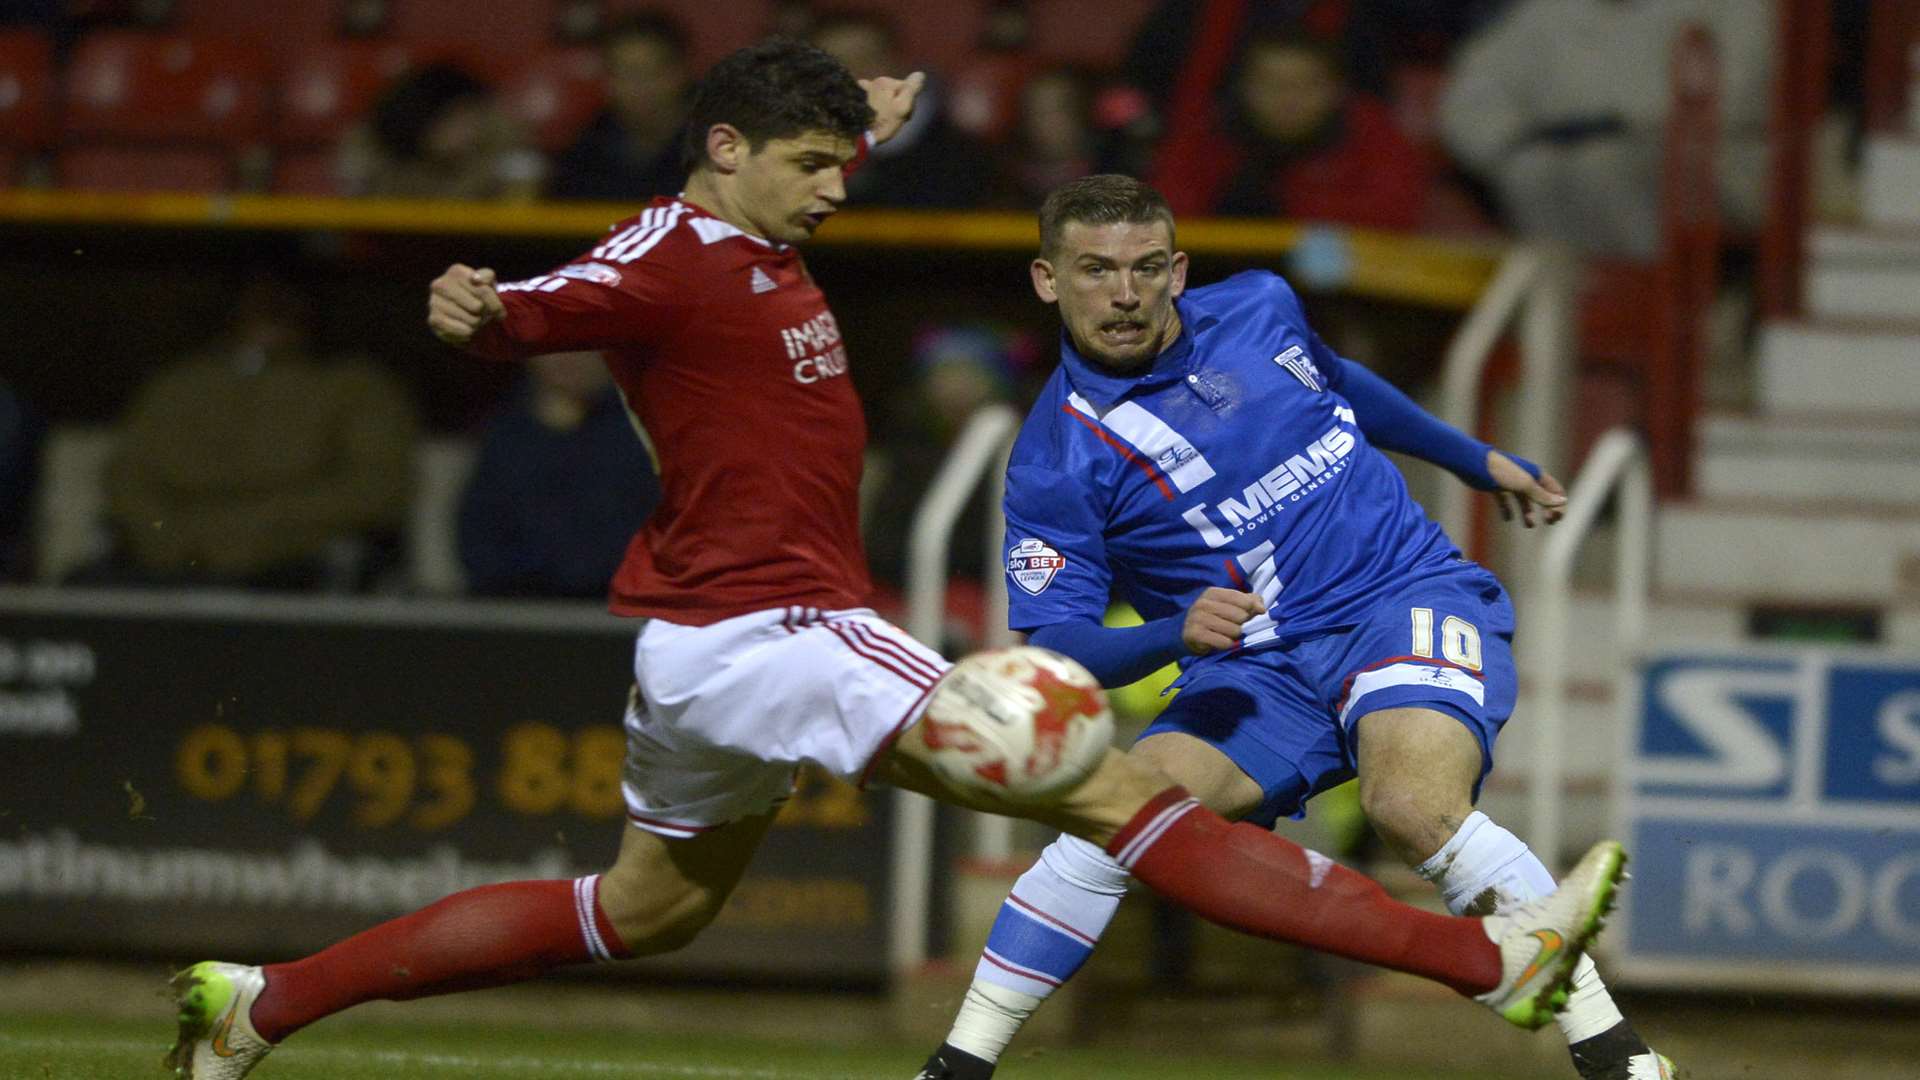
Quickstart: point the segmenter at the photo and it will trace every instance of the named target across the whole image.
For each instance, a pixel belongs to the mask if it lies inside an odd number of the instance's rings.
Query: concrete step
[[[1920,600],[1920,508],[1899,508],[1849,501],[1726,499],[1662,507],[1656,527],[1656,588],[1704,590],[1759,595],[1783,601],[1882,604]]]
[[[1833,411],[1907,420],[1920,415],[1920,325],[1814,322],[1780,322],[1763,327],[1759,349],[1758,400],[1762,414]],[[1920,265],[1915,266],[1907,302],[1920,317]]]
[[[1723,413],[1708,415],[1699,428],[1696,477],[1699,494],[1706,498],[1842,498],[1889,505],[1920,505],[1920,413],[1896,421],[1864,419],[1856,414],[1799,414],[1791,416],[1752,416]]]
[[[1902,226],[1873,229],[1817,228],[1811,235],[1805,287],[1809,313],[1819,318],[1850,318],[1920,320],[1920,229]]]
[[[1640,652],[1708,651],[1741,647],[1755,642],[1750,632],[1750,619],[1757,609],[1782,606],[1821,608],[1819,603],[1796,602],[1775,593],[1692,590],[1660,590],[1650,598],[1647,629]],[[1590,699],[1614,685],[1627,655],[1614,631],[1615,607],[1611,589],[1580,588],[1574,591],[1570,608],[1571,640],[1578,643],[1566,660],[1574,692]],[[1879,616],[1879,645],[1920,654],[1920,602],[1849,604],[1847,610],[1868,609]],[[1536,670],[1528,646],[1539,626],[1528,618],[1531,607],[1523,598],[1519,605],[1518,645],[1523,692],[1532,681]]]
[[[1861,168],[1862,210],[1864,220],[1871,225],[1920,225],[1920,140],[1909,136],[1877,136],[1868,140]]]

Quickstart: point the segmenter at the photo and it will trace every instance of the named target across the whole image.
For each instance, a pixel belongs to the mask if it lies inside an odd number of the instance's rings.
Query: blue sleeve
[[[1340,393],[1353,408],[1356,424],[1372,445],[1416,457],[1448,470],[1471,486],[1488,491],[1498,487],[1487,470],[1487,455],[1492,447],[1429,414],[1409,397],[1362,365],[1340,357],[1310,329],[1296,293],[1276,276],[1282,299],[1305,337],[1315,366],[1324,374],[1330,388]],[[1508,454],[1537,479],[1540,473],[1538,466]]]
[[[1138,626],[1126,627],[1106,627],[1096,620],[1074,619],[1041,627],[1030,633],[1029,643],[1062,653],[1082,664],[1107,688],[1121,687],[1139,680],[1187,653],[1181,635],[1185,615],[1173,615]]]
[[[1008,584],[1010,629],[1023,632],[1071,620],[1100,621],[1109,605],[1112,581],[1104,550],[1104,518],[1082,480],[1045,466],[1013,465],[1008,468],[1004,502],[1006,526],[1003,548]]]
[[[1364,366],[1332,355],[1329,360],[1319,361],[1325,371],[1340,373],[1331,377],[1331,382],[1353,407],[1357,425],[1373,445],[1420,458],[1448,470],[1468,484],[1486,491],[1497,487],[1487,469],[1487,454],[1492,447],[1429,414],[1409,397]]]

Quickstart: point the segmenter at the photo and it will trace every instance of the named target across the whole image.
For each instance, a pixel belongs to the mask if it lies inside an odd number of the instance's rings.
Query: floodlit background
[[[1255,266],[1286,274],[1324,337],[1457,424],[1547,465],[1573,488],[1573,521],[1521,534],[1428,465],[1405,466],[1428,510],[1515,590],[1524,685],[1483,804],[1553,864],[1612,834],[1629,845],[1635,876],[1599,955],[1642,1033],[1703,1077],[1911,1077],[1920,1058],[1920,10],[1909,0],[724,0],[68,0],[0,1],[0,730],[0,1076],[126,1077],[154,1067],[171,1029],[157,986],[178,961],[285,959],[476,882],[592,872],[613,853],[630,628],[601,610],[606,580],[656,495],[650,467],[595,354],[550,355],[518,369],[454,354],[424,331],[425,284],[455,260],[526,278],[565,260],[652,196],[679,191],[681,108],[707,64],[773,32],[810,38],[860,75],[929,71],[921,112],[850,183],[851,203],[807,253],[844,332],[873,435],[862,503],[879,609],[954,655],[997,639],[998,539],[985,488],[941,523],[946,559],[910,567],[907,538],[942,468],[991,472],[994,454],[955,459],[964,431],[1024,407],[1057,361],[1057,325],[1026,284],[1038,198],[1065,179],[1112,170],[1148,178],[1169,196],[1200,283]],[[929,827],[895,827],[909,804],[809,774],[726,914],[692,949],[614,972],[408,1006],[372,1005],[315,1029],[263,1076],[908,1076],[944,1032],[1000,897],[1048,836],[943,811]],[[1557,1035],[1522,1036],[1431,987],[1217,931],[1135,895],[1091,965],[1014,1043],[1005,1077],[1571,1076]],[[1337,790],[1284,830],[1431,906],[1438,899],[1374,843],[1353,800]],[[1130,731],[1160,707],[1156,683],[1114,695]],[[932,850],[924,901],[896,868],[905,850]],[[934,603],[908,604],[916,574],[941,585]]]

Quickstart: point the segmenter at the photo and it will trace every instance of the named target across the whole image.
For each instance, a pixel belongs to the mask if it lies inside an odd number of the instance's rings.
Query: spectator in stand
[[[1017,121],[1012,139],[1000,150],[999,160],[1002,203],[1021,208],[1036,209],[1049,191],[1079,177],[1112,170],[1099,154],[1101,135],[1094,127],[1092,87],[1088,79],[1072,68],[1056,67],[1034,74],[1021,89]]]
[[[386,91],[369,120],[353,128],[342,142],[339,161],[342,190],[352,195],[452,199],[532,199],[537,193],[546,168],[543,159],[500,107],[488,86],[455,65],[433,64],[407,74]]]
[[[809,40],[816,23],[816,15],[811,0],[772,0],[764,37],[785,37],[800,40]]]
[[[937,81],[930,77],[909,120],[890,140],[872,150],[866,163],[846,178],[848,204],[955,209],[983,206],[991,199],[994,176],[991,151],[952,127],[943,112]],[[908,69],[899,54],[897,34],[891,22],[879,13],[846,12],[820,16],[812,33],[811,42],[834,57],[858,79],[869,79]]]
[[[488,426],[461,504],[458,530],[460,555],[470,593],[492,596],[603,597],[630,541],[660,498],[655,469],[598,352],[570,352],[533,357],[525,387],[511,406]]]
[[[123,421],[107,477],[108,508],[117,548],[104,562],[77,574],[77,583],[205,585],[349,591],[368,585],[383,556],[391,560],[408,502],[417,419],[402,389],[386,372],[365,361],[317,362],[308,347],[314,307],[303,294],[282,282],[259,278],[241,289],[232,323],[212,346],[164,368],[138,391]]]
[[[23,580],[27,574],[30,553],[28,523],[31,517],[33,492],[39,475],[39,456],[44,429],[38,417],[4,382],[0,382],[0,581]]]
[[[1625,3],[1614,0],[1522,0],[1469,42],[1457,58],[1441,107],[1442,135],[1451,154],[1494,189],[1511,227],[1525,235],[1557,239],[1592,253],[1649,259],[1660,248],[1660,189],[1666,119],[1671,105],[1669,66],[1671,45],[1686,22],[1701,22],[1713,35],[1719,60],[1721,115],[1720,198],[1725,216],[1734,229],[1757,229],[1762,217],[1773,23],[1759,5],[1729,4],[1713,0]]]
[[[1025,407],[1024,376],[1038,368],[1038,346],[1029,335],[993,322],[967,322],[927,327],[915,336],[911,356],[914,378],[894,431],[870,456],[878,492],[862,521],[873,576],[883,587],[897,589],[904,586],[911,524],[920,502],[968,421],[982,408],[995,402]],[[982,572],[987,505],[984,488],[972,498],[953,529],[948,568],[950,576],[978,583]]]
[[[1170,109],[1180,83],[1195,76],[1211,90],[1229,82],[1229,67],[1238,59],[1237,43],[1261,36],[1303,34],[1341,43],[1337,50],[1352,87],[1384,98],[1393,91],[1393,70],[1404,63],[1431,64],[1446,56],[1452,44],[1495,17],[1511,0],[1250,0],[1162,0],[1142,23],[1123,66],[1128,81],[1148,94],[1156,109]]]
[[[683,26],[663,14],[635,14],[624,17],[609,28],[602,39],[608,103],[578,139],[556,161],[549,196],[556,199],[635,202],[679,192],[687,174],[682,162],[681,138],[691,80],[688,65],[689,38]]]
[[[1225,110],[1200,107],[1171,115],[1154,171],[1156,183],[1178,215],[1276,216],[1391,229],[1410,229],[1418,226],[1434,176],[1427,155],[1397,130],[1384,103],[1346,88],[1335,51],[1321,40],[1294,35],[1261,35],[1249,43]]]

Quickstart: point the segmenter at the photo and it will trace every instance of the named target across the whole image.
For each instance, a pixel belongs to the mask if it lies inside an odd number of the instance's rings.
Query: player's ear
[[[1050,304],[1058,302],[1058,296],[1053,265],[1045,258],[1035,258],[1030,265],[1030,272],[1034,291],[1042,301]]]
[[[728,124],[718,123],[708,129],[706,140],[706,150],[709,163],[719,172],[730,173],[737,171],[750,151],[746,138],[738,129]]]
[[[1189,262],[1187,254],[1177,250],[1173,255],[1169,267],[1170,275],[1171,295],[1176,298],[1183,295],[1186,285]]]

